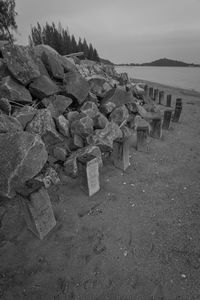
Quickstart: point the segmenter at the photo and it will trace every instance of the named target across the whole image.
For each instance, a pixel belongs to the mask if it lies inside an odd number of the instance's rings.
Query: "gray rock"
[[[18,120],[12,117],[5,114],[1,114],[0,117],[0,134],[3,133],[8,133],[22,132],[23,130],[22,126]]]
[[[30,103],[32,102],[32,98],[30,92],[22,85],[15,81],[9,76],[3,78],[0,84],[0,91],[1,97],[5,97],[6,98],[10,101],[13,101],[21,103]]]
[[[72,103],[73,102],[71,98],[63,96],[64,95],[55,95],[48,98],[43,99],[42,101],[45,106],[46,107],[50,110],[53,117],[56,118],[65,112],[65,111]]]
[[[85,100],[88,95],[89,89],[89,85],[87,81],[81,76],[79,72],[75,71],[73,71],[66,73],[64,76],[64,90],[66,94],[72,96],[77,100],[79,104],[82,104]]]
[[[71,123],[71,124],[70,130],[73,137],[75,133],[76,134],[82,137],[86,137],[91,134],[93,133],[93,125],[94,125],[93,121],[90,117],[86,116],[79,117],[81,118],[77,120],[76,120]]]
[[[80,116],[79,112],[75,111],[71,111],[67,113],[66,116],[70,123],[70,124],[75,120],[79,119],[79,114]]]
[[[85,102],[84,103],[81,108],[81,112],[88,116],[92,119],[98,115],[100,113],[97,106],[94,102],[87,101]]]
[[[127,122],[128,118],[129,118],[129,114],[128,110],[125,105],[121,105],[123,106],[116,107],[112,112],[109,117],[111,121],[115,122],[116,124],[120,126],[123,122]]]
[[[40,135],[47,146],[49,145],[58,143],[63,141],[62,137],[60,136],[56,130],[55,125],[55,124],[52,118],[51,113],[48,109],[41,109],[39,110],[38,110],[32,121],[27,124],[26,131],[30,132],[31,133],[35,133]]]
[[[99,113],[94,119],[93,117],[94,127],[96,129],[101,129],[105,128],[108,124],[109,122],[107,118],[101,113]]]
[[[44,98],[55,94],[59,92],[59,87],[48,77],[44,75],[41,76],[33,81],[29,86],[29,89],[32,95],[40,100]]]
[[[56,159],[58,160],[65,161],[66,159],[67,152],[66,149],[62,148],[64,147],[59,146],[55,146],[53,150],[53,154]]]
[[[40,172],[44,165],[47,159],[47,153],[45,149],[45,146],[41,139],[38,135],[32,134],[25,132],[17,132],[15,133],[0,134],[0,163],[1,167],[0,178],[0,194],[11,198],[15,195],[15,191],[17,187],[21,185],[26,181],[32,178]]]
[[[10,115],[11,113],[11,106],[8,99],[6,98],[1,98],[0,101],[0,110],[4,112],[5,114]]]
[[[69,131],[69,121],[62,115],[60,115],[56,120],[56,124],[59,132],[64,136],[68,137],[70,136]]]
[[[14,46],[10,45],[6,45],[2,50],[3,57],[9,70],[12,74],[20,83],[24,85],[28,85],[32,80],[37,78],[40,76],[40,72],[38,67],[35,61],[35,57],[32,48],[23,46],[14,45]]]
[[[24,130],[26,126],[31,120],[32,120],[35,115],[37,111],[36,109],[35,109],[31,106],[25,105],[25,106],[14,112],[12,116],[16,118],[21,124],[23,128]]]

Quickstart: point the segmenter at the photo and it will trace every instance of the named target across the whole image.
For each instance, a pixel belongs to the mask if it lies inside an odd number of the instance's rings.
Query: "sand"
[[[65,185],[52,188],[50,194],[57,221],[57,225],[51,233],[42,241],[38,240],[26,227],[17,203],[13,201],[0,206],[1,225],[0,230],[0,298],[5,300],[9,299],[48,300],[74,299],[81,300],[148,300],[152,299],[178,300],[194,300],[200,299],[200,184],[200,93],[159,85],[151,85],[172,94],[172,103],[174,107],[176,97],[183,97],[183,110],[179,123],[172,123],[169,131],[163,131],[162,140],[150,139],[150,153],[138,153],[134,147],[134,140],[130,152],[131,166],[124,172],[115,168],[109,158],[104,158],[104,166],[101,172],[101,191],[89,199],[81,190],[77,180],[68,179]]]

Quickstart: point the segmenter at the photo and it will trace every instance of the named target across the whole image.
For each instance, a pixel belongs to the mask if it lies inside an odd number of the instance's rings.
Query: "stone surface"
[[[42,109],[38,110],[32,121],[27,124],[26,131],[30,132],[31,133],[35,133],[40,135],[44,141],[46,145],[54,144],[62,141],[63,140],[56,130],[55,125],[55,124],[52,118],[51,113],[48,109]]]
[[[2,61],[4,60],[0,58],[0,80],[2,80],[2,78],[10,75],[9,71],[4,61]]]
[[[0,101],[0,110],[4,112],[5,114],[10,115],[11,113],[11,106],[8,99],[6,98],[1,98]]]
[[[81,112],[88,116],[92,119],[98,115],[100,113],[97,106],[94,102],[86,101],[81,107]]]
[[[45,171],[40,174],[36,177],[34,178],[37,180],[43,183],[45,187],[45,188],[49,188],[53,183],[55,185],[60,184],[60,179],[55,169],[50,166],[48,166],[45,170]]]
[[[100,112],[97,116],[96,115],[94,119],[93,117],[94,127],[96,129],[102,129],[106,127],[109,122],[107,118],[101,113]]]
[[[56,124],[59,132],[64,136],[68,137],[70,136],[69,131],[69,121],[62,115],[60,115],[56,120]]]
[[[113,146],[113,142],[115,139],[122,138],[123,136],[122,132],[117,124],[113,122],[109,122],[105,128],[103,129],[95,130],[95,134],[88,137],[87,140],[88,144],[90,145],[94,145],[99,146],[102,151],[108,151],[112,150]]]
[[[10,101],[13,101],[21,103],[30,103],[32,102],[32,98],[30,92],[22,85],[15,81],[9,76],[3,78],[0,84],[0,93],[1,97],[5,97],[6,98]]]
[[[71,154],[64,164],[64,170],[67,176],[76,177],[78,169],[77,168],[77,158],[80,157],[84,156],[86,154],[90,154],[94,155],[97,159],[100,168],[103,165],[102,160],[101,152],[98,146],[88,146],[80,149],[79,149]]]
[[[31,48],[29,47],[14,45],[15,46],[7,45],[9,46],[5,46],[2,50],[3,57],[9,70],[12,74],[20,83],[24,85],[28,85],[32,80],[39,77],[40,76],[40,72],[35,60],[34,54]]]
[[[13,117],[9,116],[5,114],[0,114],[0,134],[3,133],[22,132],[23,130],[21,123],[16,119]]]
[[[102,97],[104,96],[105,92],[109,91],[108,90],[108,86],[104,86],[104,85],[106,82],[106,78],[104,76],[98,75],[94,75],[88,78],[88,82],[90,87],[90,91],[96,95]],[[110,88],[111,90],[111,87]]]
[[[24,130],[27,124],[28,123],[32,120],[35,115],[37,111],[36,109],[35,109],[31,106],[25,105],[25,106],[21,108],[15,112],[14,112],[12,116],[16,118],[21,124],[23,128]]]
[[[114,108],[115,108],[122,105],[130,103],[135,103],[135,100],[133,96],[131,91],[126,91],[124,88],[120,87],[116,87],[118,88],[114,88],[107,93],[104,98],[101,102],[101,110],[106,114],[108,114],[112,112]]]
[[[55,94],[59,92],[59,87],[48,77],[44,75],[41,76],[33,81],[29,86],[29,89],[32,95],[36,98],[40,99],[40,100],[44,98]]]
[[[124,122],[128,122],[127,121],[129,117],[129,113],[128,110],[125,105],[121,105],[123,106],[116,107],[112,112],[110,115],[110,120],[114,122],[119,125],[120,125]]]
[[[5,195],[3,196],[11,197],[15,195],[15,189],[26,181],[32,178],[40,172],[45,163],[47,159],[47,153],[44,144],[39,135],[32,134],[25,132],[17,132],[15,133],[0,134],[0,163],[1,167],[0,178],[0,194]]]
[[[81,76],[79,72],[75,71],[70,71],[72,72],[65,73],[64,80],[64,89],[66,94],[71,96],[75,98],[78,102],[80,104],[82,104],[85,100],[88,95],[89,89],[89,85],[87,81]]]
[[[83,137],[87,137],[89,135],[93,133],[93,125],[94,125],[93,121],[90,117],[86,116],[83,116],[78,119],[79,120],[74,120],[71,124],[70,130],[73,137],[74,133],[75,134],[79,135]]]
[[[67,152],[63,147],[59,146],[55,146],[53,150],[53,153],[54,157],[58,160],[65,161],[67,153]]]
[[[65,115],[69,121],[70,123],[70,124],[75,120],[79,119],[79,114],[80,116],[79,112],[75,111],[71,111],[69,112]]]
[[[113,144],[113,150],[112,154],[113,162],[115,167],[120,169],[124,171],[130,166],[129,155],[129,146],[128,139],[124,138],[116,140],[115,140]]]
[[[55,96],[51,96],[48,98],[44,98],[42,101],[42,102],[45,106],[46,107],[50,110],[53,117],[56,118],[65,112],[65,111],[72,103],[73,102],[71,98],[63,96],[64,95],[53,95]]]

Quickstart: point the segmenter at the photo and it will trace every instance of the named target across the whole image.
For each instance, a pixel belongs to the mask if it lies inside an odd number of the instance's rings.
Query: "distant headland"
[[[150,66],[167,67],[200,67],[200,64],[188,63],[176,60],[174,60],[166,58],[163,58],[156,60],[152,62],[139,64],[137,63],[128,63],[116,64],[116,66]]]

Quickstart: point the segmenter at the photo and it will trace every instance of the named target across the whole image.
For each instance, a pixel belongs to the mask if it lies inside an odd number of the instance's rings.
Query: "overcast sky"
[[[56,23],[60,22],[64,28],[68,27],[71,34],[75,35],[76,39],[85,37],[88,43],[92,43],[99,53],[100,57],[109,59],[115,63],[126,62],[146,62],[165,57],[190,62],[200,63],[200,0],[52,0],[16,0],[17,22],[19,34],[17,38],[18,43],[23,44],[27,44],[30,31],[30,25],[36,25],[38,20],[41,24],[54,21]]]

